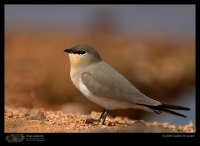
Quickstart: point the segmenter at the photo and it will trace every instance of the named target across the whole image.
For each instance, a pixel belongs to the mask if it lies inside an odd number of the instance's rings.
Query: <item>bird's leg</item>
[[[94,121],[98,121],[99,123],[101,119],[106,111],[106,110],[105,108],[101,115],[97,120],[92,118],[90,118]]]
[[[102,125],[104,125],[105,120],[110,110],[111,109],[107,109],[107,108],[103,111],[106,112],[102,122]],[[100,116],[101,119],[103,114]]]
[[[106,111],[106,110],[105,108],[101,115],[98,119],[97,121],[100,122],[101,120],[101,119]]]
[[[94,121],[96,121],[100,122],[103,117],[102,125],[103,125],[108,114],[110,110],[110,109],[105,108],[101,115],[97,120],[95,119],[90,118]],[[104,113],[106,113],[104,117],[103,118]]]

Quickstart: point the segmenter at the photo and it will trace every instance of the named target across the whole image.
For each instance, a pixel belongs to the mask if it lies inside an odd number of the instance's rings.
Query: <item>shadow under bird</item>
[[[63,51],[69,53],[70,65],[71,63],[70,74],[71,80],[78,90],[83,93],[85,97],[86,97],[93,102],[105,108],[98,120],[96,119],[99,123],[102,118],[102,124],[104,124],[106,118],[110,110],[117,109],[125,109],[130,108],[141,109],[146,111],[153,112],[159,114],[163,112],[172,114],[186,118],[186,116],[176,112],[170,110],[170,109],[175,110],[190,110],[189,108],[181,106],[173,105],[157,101],[148,97],[143,94],[131,83],[123,76],[113,68],[103,61],[102,60],[98,52],[91,46],[87,44],[78,44],[68,49],[66,49]]]

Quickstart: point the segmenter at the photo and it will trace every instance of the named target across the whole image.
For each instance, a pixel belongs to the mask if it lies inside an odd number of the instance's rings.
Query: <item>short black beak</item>
[[[70,49],[65,49],[64,52],[72,53],[72,50]]]

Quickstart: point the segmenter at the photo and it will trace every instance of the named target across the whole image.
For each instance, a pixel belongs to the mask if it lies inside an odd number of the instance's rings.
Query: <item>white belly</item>
[[[105,108],[112,109],[123,109],[132,108],[141,109],[143,110],[152,112],[152,110],[144,106],[137,105],[133,104],[129,104],[124,102],[120,102],[108,99],[107,99],[104,97],[100,97],[92,94],[83,83],[80,77],[76,83],[76,80],[73,80],[73,77],[72,80],[72,81],[76,87],[78,89],[83,93],[86,98],[87,98],[91,101]]]
[[[82,82],[80,78],[79,79],[79,85],[77,87],[84,95],[86,97],[93,102],[105,108],[112,109],[120,109],[133,108],[133,105],[132,105],[125,103],[115,101],[111,100],[101,97],[100,97],[93,95],[92,94]]]

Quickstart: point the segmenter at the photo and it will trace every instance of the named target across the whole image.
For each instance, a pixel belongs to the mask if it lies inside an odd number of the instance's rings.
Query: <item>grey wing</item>
[[[114,100],[121,102],[133,103],[133,104],[137,103],[141,104],[156,105],[160,104],[160,103],[152,99],[147,97],[144,95],[137,89],[124,77],[114,69],[107,64],[103,62],[94,67],[92,70],[88,69],[86,72],[82,73],[81,78],[83,82],[83,83],[90,91],[92,90],[95,95],[103,98],[106,97],[107,99]]]

